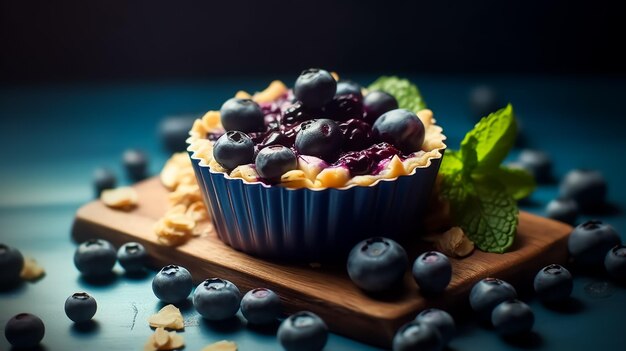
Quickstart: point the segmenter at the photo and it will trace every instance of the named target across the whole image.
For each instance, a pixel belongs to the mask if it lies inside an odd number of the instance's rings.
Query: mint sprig
[[[422,97],[420,92],[416,85],[412,84],[409,80],[397,77],[398,76],[381,76],[368,87],[368,90],[381,90],[395,97],[400,108],[406,109],[415,112],[427,108],[426,104]]]
[[[508,168],[500,165],[514,144],[516,133],[516,124],[512,105],[508,106],[480,120],[472,130],[468,132],[461,143],[459,151],[449,150],[443,159],[439,173],[442,178],[440,193],[451,204],[451,212],[454,222],[461,227],[478,248],[484,251],[501,253],[506,251],[512,244],[516,233],[518,222],[518,211],[516,200],[527,196],[534,190],[535,184],[531,175],[522,170]]]

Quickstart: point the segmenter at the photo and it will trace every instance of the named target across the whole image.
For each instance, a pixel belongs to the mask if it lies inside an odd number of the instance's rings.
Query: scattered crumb
[[[441,234],[436,234],[426,237],[425,239],[434,243],[435,248],[447,256],[452,257],[465,257],[472,253],[474,249],[474,243],[468,238],[460,227],[454,227]]]
[[[322,267],[321,263],[317,262],[313,262],[309,263],[309,265],[311,268],[318,269]]]
[[[23,280],[34,281],[39,279],[45,275],[45,269],[39,265],[33,258],[27,257],[24,261],[24,265],[20,274],[20,276]]]
[[[184,340],[182,336],[178,334],[174,331],[167,332],[164,328],[160,327],[155,330],[155,332],[148,339],[148,340],[144,346],[144,351],[170,350],[181,349],[184,345]]]
[[[170,304],[165,306],[157,313],[153,315],[148,318],[149,325],[154,328],[164,328],[178,330],[184,329],[184,322],[183,317],[179,309],[173,305]]]
[[[122,187],[114,189],[108,189],[103,191],[100,198],[103,203],[107,206],[111,208],[123,210],[128,210],[137,205],[138,201],[138,195],[136,191],[131,187]]]
[[[235,342],[224,340],[205,346],[201,351],[236,351],[238,350],[237,345]]]

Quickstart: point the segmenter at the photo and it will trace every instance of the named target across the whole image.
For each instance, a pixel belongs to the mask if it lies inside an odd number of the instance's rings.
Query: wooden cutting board
[[[310,310],[320,315],[334,332],[374,345],[388,347],[395,332],[402,324],[411,319],[420,311],[428,307],[436,307],[451,310],[467,304],[467,296],[473,284],[484,277],[493,276],[519,284],[529,285],[529,279],[542,267],[551,263],[564,263],[567,258],[566,239],[572,228],[566,224],[521,212],[519,230],[513,249],[504,254],[493,254],[477,251],[465,259],[452,259],[453,271],[452,281],[443,296],[433,299],[427,299],[421,296],[409,272],[405,276],[404,289],[394,296],[370,297],[351,283],[343,265],[338,267],[265,261],[234,250],[221,242],[212,230],[208,236],[194,238],[184,245],[174,248],[159,244],[153,230],[154,222],[165,213],[168,207],[167,192],[156,177],[135,185],[139,195],[139,206],[128,212],[110,209],[99,201],[90,202],[78,210],[72,232],[73,237],[78,243],[95,237],[111,241],[116,247],[128,241],[136,241],[145,245],[151,255],[152,265],[158,267],[173,263],[186,267],[192,274],[196,283],[211,277],[225,278],[236,284],[243,293],[257,287],[268,287],[280,295],[287,313],[303,310]],[[412,252],[408,252],[412,261],[422,249],[418,248]],[[200,224],[210,228],[210,222]]]

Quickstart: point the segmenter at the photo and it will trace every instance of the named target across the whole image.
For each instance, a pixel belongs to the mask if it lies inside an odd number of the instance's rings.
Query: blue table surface
[[[82,83],[0,87],[0,241],[19,248],[27,256],[33,257],[46,268],[46,277],[34,283],[26,283],[14,290],[0,292],[0,326],[19,311],[38,314],[46,323],[46,335],[42,344],[43,350],[139,350],[152,332],[145,319],[161,307],[150,288],[152,272],[140,279],[127,278],[117,266],[115,279],[107,284],[94,285],[81,279],[71,260],[75,246],[69,236],[76,208],[92,199],[91,172],[95,167],[105,165],[116,171],[122,180],[121,154],[128,147],[138,147],[150,153],[150,172],[157,174],[167,157],[157,137],[157,123],[166,115],[197,113],[216,108],[239,89],[260,90],[271,79],[263,77],[239,78],[225,80],[98,84]],[[424,76],[411,77],[420,87],[426,100],[449,137],[449,146],[455,148],[475,121],[468,117],[467,93],[475,83],[489,83],[513,103],[530,146],[546,151],[554,158],[554,174],[560,178],[571,168],[582,167],[602,170],[609,183],[609,200],[618,210],[598,217],[613,225],[626,240],[626,220],[619,210],[626,208],[626,168],[621,153],[626,151],[623,123],[626,81],[617,78],[517,76]],[[563,349],[569,350],[618,349],[626,345],[626,288],[607,281],[605,277],[576,275],[573,294],[576,308],[558,311],[546,308],[530,296],[526,297],[536,316],[533,336],[524,342],[512,343],[497,337],[493,330],[478,326],[470,317],[460,323],[458,335],[449,346],[452,350]],[[275,335],[248,329],[243,321],[226,326],[206,324],[191,307],[182,310],[187,323],[184,333],[187,350],[199,350],[209,343],[224,339],[236,340],[240,350],[280,350]],[[82,290],[92,293],[99,303],[94,326],[85,330],[75,327],[64,314],[63,303],[70,294]],[[524,209],[542,215],[545,204],[557,195],[557,185],[540,186]],[[325,350],[373,350],[377,349],[332,333]],[[370,82],[375,76],[356,76],[355,81]],[[9,350],[10,346],[2,336],[0,350]]]

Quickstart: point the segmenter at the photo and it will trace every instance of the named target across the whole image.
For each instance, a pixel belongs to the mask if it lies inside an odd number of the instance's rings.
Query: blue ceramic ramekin
[[[444,152],[444,147],[439,158],[431,158],[428,166],[416,169],[411,174],[392,179],[383,179],[369,186],[355,186],[339,189],[330,188],[319,190],[305,188],[293,189],[259,183],[251,183],[239,178],[232,178],[223,173],[213,171],[190,152],[193,167],[205,201],[209,209],[216,232],[221,240],[235,249],[260,257],[305,261],[326,261],[344,257],[358,241],[374,236],[384,236],[401,241],[405,238],[418,235],[423,214],[426,209]]]

